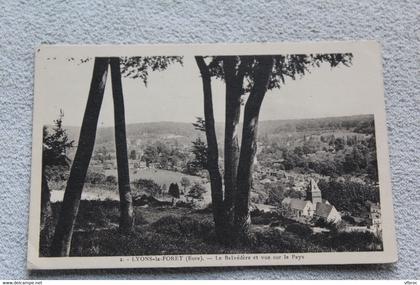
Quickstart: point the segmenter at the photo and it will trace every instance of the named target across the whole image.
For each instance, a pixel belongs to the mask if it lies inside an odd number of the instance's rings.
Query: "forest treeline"
[[[293,128],[300,129],[300,133],[283,133],[279,136],[273,134],[262,136],[261,141],[262,147],[260,153],[256,156],[263,166],[277,168],[283,170],[293,170],[303,173],[316,173],[324,176],[335,177],[347,175],[358,176],[364,176],[369,179],[372,183],[376,183],[378,179],[375,133],[374,130],[374,121],[373,116],[367,116],[363,118],[357,117],[353,119],[341,119],[337,118],[333,119],[313,120],[309,123],[303,122],[293,126]]]
[[[373,115],[358,115],[356,116],[330,117],[324,118],[299,119],[291,120],[268,120],[259,122],[259,129],[260,137],[264,137],[268,134],[280,134],[286,132],[299,132],[319,130],[334,130],[342,128],[354,131],[356,133],[362,133],[371,134],[374,132]],[[144,139],[145,140],[149,138],[153,139],[165,137],[179,142],[183,142],[182,138],[187,138],[188,140],[201,134],[191,123],[162,121],[162,122],[139,123],[127,124],[127,139],[130,140]],[[97,145],[105,144],[114,140],[114,131],[113,127],[98,127],[96,141]],[[80,128],[73,126],[65,126],[68,136],[77,142],[79,136]],[[224,133],[224,124],[221,122],[215,122],[215,129],[217,137],[220,138],[219,144],[222,144]],[[55,126],[46,125],[47,129]],[[239,124],[239,129],[243,124]]]

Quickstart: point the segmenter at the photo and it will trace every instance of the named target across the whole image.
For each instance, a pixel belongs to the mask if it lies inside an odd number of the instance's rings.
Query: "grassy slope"
[[[135,207],[135,232],[127,237],[121,236],[118,232],[119,205],[117,201],[82,201],[73,237],[71,253],[72,256],[120,256],[143,255],[178,254],[254,253],[307,252],[354,250],[373,250],[375,245],[374,240],[366,244],[364,240],[361,244],[359,236],[337,236],[317,235],[303,236],[299,234],[280,230],[262,225],[252,225],[253,239],[246,245],[224,246],[216,242],[213,227],[212,215],[207,211],[200,211],[178,207]],[[48,249],[53,227],[50,227],[50,231],[41,235],[41,256],[48,256]],[[60,203],[54,203],[52,226],[56,222],[59,210]]]

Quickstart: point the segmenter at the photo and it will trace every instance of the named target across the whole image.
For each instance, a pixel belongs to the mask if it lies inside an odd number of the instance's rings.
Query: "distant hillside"
[[[285,132],[307,132],[323,130],[335,130],[344,129],[351,130],[355,132],[366,133],[372,133],[374,130],[374,119],[373,115],[357,115],[353,116],[333,117],[307,119],[281,120],[261,121],[258,127],[259,135],[270,135],[279,134]]]
[[[261,121],[259,124],[259,136],[272,135],[280,134],[286,132],[309,132],[321,130],[332,130],[346,129],[354,132],[367,133],[374,133],[374,126],[373,115],[356,115],[358,116],[334,117],[310,119],[280,120]],[[127,136],[128,140],[145,139],[175,139],[182,143],[188,143],[198,136],[205,136],[198,131],[194,129],[192,123],[176,122],[151,122],[149,123],[136,123],[127,125]],[[114,140],[114,127],[100,127],[97,132],[96,141],[97,144],[108,143]],[[70,138],[77,142],[80,130],[80,127],[65,126]],[[223,137],[224,123],[216,123],[216,131],[218,138],[219,144],[223,144],[224,135]],[[242,125],[238,126],[241,130]]]
[[[127,124],[127,139],[152,138],[193,138],[199,135],[198,131],[194,129],[193,125],[191,123],[173,122],[152,122],[146,123]],[[101,128],[99,129],[97,141],[100,143],[108,141],[114,138],[114,127],[107,127],[105,128]]]
[[[148,144],[153,143],[157,140],[170,140],[182,145],[188,145],[199,136],[204,137],[205,134],[194,129],[192,123],[176,122],[152,122],[148,123],[143,123],[127,124],[127,141],[134,143],[138,140],[142,140],[142,144],[144,143]],[[113,144],[114,140],[114,127],[99,127],[97,131],[95,145],[104,145]],[[64,126],[68,134],[70,139],[74,140],[77,146],[80,131],[80,127],[70,126]],[[216,124],[219,140],[223,143],[222,131],[223,129],[221,124]],[[47,128],[52,129],[51,124]]]

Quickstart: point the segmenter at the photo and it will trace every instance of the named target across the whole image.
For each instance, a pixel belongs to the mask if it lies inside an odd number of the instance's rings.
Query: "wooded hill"
[[[275,120],[261,121],[259,124],[259,138],[269,135],[274,135],[293,132],[310,132],[331,130],[332,131],[343,129],[357,133],[370,134],[374,134],[374,120],[373,115],[355,115],[357,116],[334,117],[307,119],[281,120]],[[163,122],[155,122],[127,124],[127,137],[129,141],[140,139],[172,139],[182,143],[188,143],[195,138],[203,135],[193,127],[192,123],[178,122]],[[113,127],[99,127],[96,139],[96,144],[102,144],[114,141],[114,131]],[[79,127],[69,126],[64,126],[70,138],[77,143],[80,129]],[[215,125],[219,144],[223,144],[223,133],[224,123],[219,122]],[[243,128],[240,125],[239,129]],[[46,127],[51,128],[51,126]]]

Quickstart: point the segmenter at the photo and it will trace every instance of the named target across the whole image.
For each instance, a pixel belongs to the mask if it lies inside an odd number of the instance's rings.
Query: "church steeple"
[[[306,200],[310,200],[315,206],[318,202],[321,203],[322,203],[322,198],[321,191],[318,186],[316,182],[311,178],[308,185],[306,192]]]

